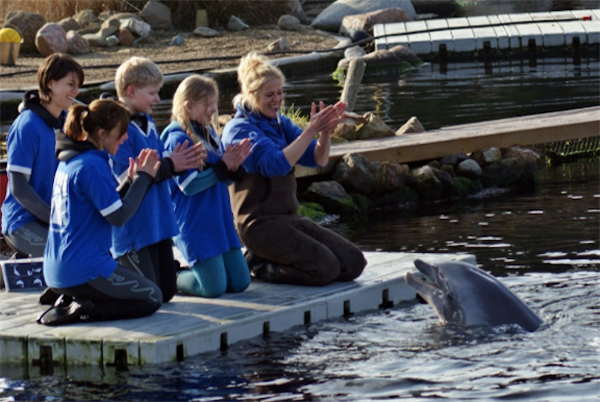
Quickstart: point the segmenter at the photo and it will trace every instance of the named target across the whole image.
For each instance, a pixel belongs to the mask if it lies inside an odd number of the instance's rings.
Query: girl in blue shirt
[[[359,277],[366,264],[363,254],[355,245],[333,232],[297,214],[299,206],[296,196],[297,183],[294,174],[294,165],[299,164],[309,167],[321,167],[327,165],[330,148],[330,135],[344,113],[346,105],[341,102],[325,107],[321,101],[318,112],[313,102],[309,125],[303,130],[280,113],[283,100],[283,86],[285,79],[280,70],[271,64],[267,58],[251,53],[242,59],[238,68],[238,80],[242,90],[233,101],[237,110],[235,117],[226,124],[223,135],[223,143],[231,145],[237,144],[249,138],[253,140],[253,152],[243,164],[247,173],[241,183],[235,183],[231,192],[232,205],[236,224],[240,237],[249,251],[247,258],[254,277],[267,282],[317,286],[326,285],[334,281],[349,281]]]
[[[241,245],[233,224],[228,188],[232,181],[242,179],[244,171],[241,165],[251,151],[251,140],[241,141],[238,145],[224,148],[219,137],[210,125],[212,116],[217,112],[218,89],[215,80],[197,75],[193,75],[185,79],[178,87],[173,99],[172,123],[166,127],[161,136],[167,151],[172,150],[189,140],[195,144],[201,142],[207,151],[204,169],[189,169],[185,174],[177,176],[171,182],[171,192],[179,233],[173,240],[189,264],[191,269],[180,271],[177,278],[177,289],[182,293],[206,297],[218,297],[227,292],[241,292],[251,284],[249,270],[241,250]]]
[[[37,74],[39,89],[26,92],[20,108],[21,112],[10,127],[7,139],[7,162],[8,181],[6,197],[2,205],[2,233],[8,245],[16,252],[18,257],[39,257],[43,255],[48,233],[52,184],[58,163],[54,155],[55,143],[55,132],[62,129],[67,109],[72,105],[84,80],[83,68],[70,56],[58,53],[47,57],[40,65]]]
[[[58,132],[56,153],[59,163],[52,190],[52,203],[49,234],[44,256],[44,276],[47,283],[55,292],[61,295],[53,306],[38,319],[39,324],[58,325],[88,319],[98,320],[139,317],[151,314],[158,309],[162,301],[162,292],[156,284],[131,270],[120,266],[110,253],[112,226],[121,226],[137,211],[160,165],[156,151],[144,149],[135,160],[131,158],[127,174],[130,185],[117,189],[118,183],[109,165],[109,154],[114,155],[127,136],[126,130],[129,123],[129,114],[126,108],[117,102],[110,100],[96,100],[88,106],[76,105],[69,110],[63,134]]]

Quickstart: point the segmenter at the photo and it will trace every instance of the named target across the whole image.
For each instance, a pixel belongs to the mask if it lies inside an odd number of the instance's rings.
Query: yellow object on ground
[[[22,39],[21,34],[17,31],[15,29],[9,28],[4,28],[0,29],[0,42],[7,43],[21,43]]]

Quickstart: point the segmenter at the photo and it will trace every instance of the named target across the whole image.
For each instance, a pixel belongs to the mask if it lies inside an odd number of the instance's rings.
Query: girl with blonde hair
[[[228,187],[234,180],[241,180],[245,170],[240,166],[251,151],[251,140],[245,140],[234,146],[224,147],[210,121],[217,114],[218,88],[215,80],[197,75],[192,75],[181,82],[174,95],[171,124],[165,128],[161,136],[167,151],[171,150],[189,140],[195,143],[202,143],[207,151],[205,166],[200,169],[190,169],[183,174],[175,177],[170,184],[176,219],[180,232],[174,239],[176,245],[190,266],[190,270],[179,271],[177,278],[177,289],[182,293],[206,297],[218,297],[227,292],[240,292],[246,289],[250,283],[249,269],[241,251],[241,245],[233,224]]]
[[[304,130],[297,126],[288,118],[280,113],[283,102],[283,86],[285,79],[280,70],[265,57],[251,53],[242,59],[238,68],[238,80],[242,91],[234,99],[235,117],[226,124],[222,141],[230,146],[249,139],[253,141],[253,152],[242,165],[247,172],[242,181],[234,184],[231,192],[234,217],[240,238],[249,251],[246,257],[254,277],[268,282],[318,286],[329,284],[333,281],[349,281],[359,277],[366,264],[363,254],[357,247],[342,237],[297,214],[299,206],[296,196],[297,183],[294,174],[294,166],[298,164],[309,167],[324,167],[328,161],[330,146],[330,135],[344,113],[347,106],[342,102],[327,106],[320,102],[318,112],[316,106],[312,104],[310,122]]]

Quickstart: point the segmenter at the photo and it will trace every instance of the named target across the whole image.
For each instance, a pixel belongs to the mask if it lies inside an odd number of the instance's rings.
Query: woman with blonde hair
[[[329,284],[333,281],[352,281],[361,274],[366,264],[363,254],[357,247],[342,237],[297,214],[299,206],[296,196],[296,181],[293,168],[297,164],[309,167],[324,167],[328,161],[330,146],[330,135],[344,113],[346,105],[341,102],[325,107],[321,101],[318,109],[312,104],[310,122],[304,130],[297,126],[288,118],[280,113],[283,102],[283,86],[285,78],[280,70],[271,64],[266,57],[251,53],[242,59],[238,68],[238,81],[242,91],[234,98],[235,116],[225,127],[223,138],[225,144],[233,145],[249,139],[253,140],[253,152],[243,164],[247,173],[242,181],[234,184],[231,192],[234,217],[240,238],[249,251],[246,257],[254,277],[268,282],[318,286]]]
[[[161,136],[167,152],[190,140],[195,144],[202,143],[208,152],[203,169],[190,169],[170,182],[172,199],[177,222],[180,232],[174,239],[176,245],[190,266],[190,270],[180,270],[177,277],[177,289],[182,293],[205,297],[218,297],[227,292],[241,292],[250,285],[250,276],[248,267],[241,251],[241,245],[233,224],[228,188],[232,181],[241,180],[245,170],[240,166],[251,151],[251,141],[245,140],[236,145],[225,148],[211,123],[212,118],[216,115],[218,102],[218,88],[215,80],[197,75],[192,75],[181,82],[174,95],[171,124],[165,128]]]

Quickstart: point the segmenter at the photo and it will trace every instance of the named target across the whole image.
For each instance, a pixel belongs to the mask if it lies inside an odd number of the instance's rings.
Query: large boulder
[[[418,193],[421,199],[426,200],[432,200],[439,199],[443,193],[444,187],[433,168],[429,165],[425,165],[410,172],[409,183]]]
[[[12,25],[18,28],[22,34],[24,40],[20,48],[20,52],[25,53],[37,53],[38,51],[35,42],[36,35],[39,29],[46,24],[46,20],[42,15],[35,13],[23,11],[14,11],[7,13],[5,20],[5,26],[9,26]]]
[[[301,27],[301,25],[300,20],[296,17],[292,15],[286,14],[285,14],[281,16],[280,17],[278,21],[278,27],[283,30],[286,31],[299,31]]]
[[[363,14],[387,8],[399,8],[405,11],[412,20],[416,17],[415,9],[409,0],[338,0],[329,6],[316,17],[311,24],[312,28],[335,32],[339,32],[344,17],[350,15]]]
[[[322,182],[313,182],[307,190],[306,197],[308,201],[315,202],[323,206],[326,212],[334,214],[351,214],[360,212],[360,210],[352,198],[345,190],[341,184],[335,181],[326,181]]]
[[[66,33],[62,27],[56,23],[47,23],[36,33],[35,44],[40,54],[45,57],[55,53],[68,53],[68,45],[66,37]]]
[[[71,54],[84,54],[90,52],[90,44],[76,31],[72,30],[67,32],[66,37],[67,42],[68,46],[68,52]]]
[[[74,19],[71,17],[67,17],[58,22],[59,25],[67,32],[72,31],[70,30],[77,31],[81,29],[81,28],[80,24]]]
[[[152,0],[147,2],[143,10],[139,13],[143,20],[149,24],[153,30],[166,30],[170,29],[172,24],[171,15],[171,11],[169,7],[164,4],[157,1]]]
[[[337,164],[333,175],[333,179],[340,183],[349,191],[364,195],[372,194],[375,190],[378,184],[376,167],[366,158],[359,154],[347,154]]]
[[[405,10],[398,8],[389,8],[378,10],[364,14],[348,15],[343,18],[340,30],[341,33],[345,34],[353,30],[361,30],[370,32],[375,24],[412,21],[412,19]]]

